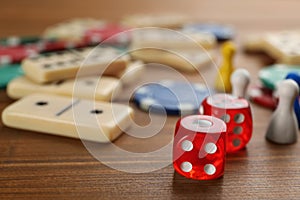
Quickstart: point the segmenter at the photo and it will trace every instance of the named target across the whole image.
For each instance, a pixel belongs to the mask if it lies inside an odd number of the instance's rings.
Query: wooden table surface
[[[0,122],[0,199],[12,199],[16,198],[33,199],[300,199],[300,147],[299,143],[287,146],[275,145],[266,141],[264,137],[267,125],[271,115],[271,111],[253,104],[254,127],[253,136],[246,149],[235,154],[227,156],[225,174],[223,178],[211,181],[197,181],[186,179],[175,173],[171,164],[169,164],[170,150],[155,156],[145,153],[159,149],[170,143],[177,117],[169,117],[163,129],[156,135],[150,138],[140,139],[124,134],[114,144],[130,152],[141,153],[130,159],[126,157],[120,158],[106,145],[89,143],[89,149],[93,148],[106,153],[103,159],[108,163],[124,170],[122,172],[108,167],[93,157],[86,149],[82,142],[78,140],[59,137],[8,128]],[[220,0],[152,1],[131,0],[121,1],[88,0],[84,1],[75,0],[45,1],[31,0],[27,1],[3,0],[0,7],[0,36],[17,35],[29,35],[40,34],[46,26],[72,17],[93,17],[117,20],[124,15],[144,12],[157,14],[167,12],[177,12],[189,15],[204,21],[217,21],[231,24],[235,26],[238,34],[235,42],[240,47],[242,37],[252,32],[260,32],[268,30],[291,29],[299,28],[300,22],[299,8],[300,2],[296,0],[274,0],[264,1],[256,0],[248,1]],[[246,68],[251,72],[253,85],[257,79],[257,72],[262,66],[273,62],[264,55],[245,55],[239,47],[234,66]],[[147,73],[142,76],[150,81],[152,77],[161,78],[168,78],[168,73],[163,69],[155,67],[147,67]],[[151,123],[147,113],[142,112],[132,105],[136,112],[135,121],[140,125]],[[3,89],[0,93],[0,112],[13,101],[8,98]],[[161,165],[168,165],[153,172],[143,173],[129,173],[125,171],[144,171]],[[212,68],[204,70],[205,78],[210,81],[213,77]],[[195,76],[187,75],[186,77],[194,81],[199,79]],[[121,96],[128,96],[128,90],[124,90]],[[158,127],[154,122],[153,128]]]

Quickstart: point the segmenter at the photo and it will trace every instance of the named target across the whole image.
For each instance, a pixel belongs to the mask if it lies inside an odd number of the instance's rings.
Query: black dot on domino
[[[39,106],[43,106],[48,105],[48,102],[44,101],[43,101],[36,102],[36,105]]]
[[[44,64],[43,67],[46,68],[50,68],[51,66],[51,64]]]
[[[94,85],[95,83],[95,82],[91,80],[89,80],[85,81],[85,84],[88,85]]]
[[[104,112],[102,110],[94,109],[96,110],[91,110],[90,113],[95,114],[102,114]]]

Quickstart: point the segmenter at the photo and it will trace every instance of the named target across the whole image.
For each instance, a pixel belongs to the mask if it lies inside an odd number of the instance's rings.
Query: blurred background
[[[299,13],[300,1],[296,0],[269,0],[265,1],[257,0],[246,1],[234,0],[186,0],[182,1],[166,0],[127,0],[123,1],[111,0],[54,0],[50,1],[30,0],[26,1],[10,0],[1,0],[0,13],[0,36],[4,37],[12,35],[32,35],[41,34],[46,27],[64,20],[76,17],[86,17],[101,18],[116,21],[120,19],[125,15],[129,15],[137,13],[155,14],[166,13],[174,13],[185,14],[196,18],[202,21],[214,21],[232,24],[240,31],[264,30],[293,29],[300,25],[300,17]]]

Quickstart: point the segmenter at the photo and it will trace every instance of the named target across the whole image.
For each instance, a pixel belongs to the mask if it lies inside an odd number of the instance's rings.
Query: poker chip
[[[203,84],[191,84],[184,82],[178,82],[170,80],[165,80],[157,83],[153,83],[147,84],[137,89],[134,95],[133,99],[137,106],[141,109],[148,112],[149,111],[157,113],[165,113],[165,112],[169,115],[184,115],[193,114],[197,113],[200,105],[205,97],[209,96],[212,91]]]
[[[9,37],[0,39],[0,45],[3,46],[8,46],[10,47],[23,45],[28,44],[35,43],[42,39],[41,38],[37,36],[20,36],[22,37],[16,36],[11,36]]]
[[[21,62],[24,58],[36,55],[39,53],[37,46],[33,45],[26,45],[26,46],[8,47],[0,47],[0,65],[6,64],[15,63]]]
[[[272,90],[276,89],[277,84],[281,81],[285,79],[288,74],[292,72],[299,74],[300,74],[300,66],[290,65],[280,64],[276,64],[265,68],[259,71],[259,78],[265,87],[266,87]]]
[[[9,82],[13,79],[23,75],[24,73],[22,69],[20,64],[9,64],[11,65],[6,65],[0,66],[0,88],[5,88]]]
[[[234,32],[233,28],[229,26],[211,23],[212,24],[188,24],[183,27],[183,31],[190,32],[206,32],[215,35],[218,41],[230,40],[231,39],[234,37]]]
[[[269,109],[274,110],[275,110],[278,104],[278,98],[277,98],[273,96],[273,92],[271,89],[265,88],[258,86],[254,86],[250,88],[248,93],[249,97],[250,100],[254,103]]]
[[[105,41],[105,43],[111,43],[124,44],[128,44],[130,41],[130,37],[129,33],[123,31],[125,31],[129,29],[125,27],[117,24],[107,24],[103,26],[95,28],[89,29],[84,33],[84,41],[91,44],[97,44],[103,41]]]

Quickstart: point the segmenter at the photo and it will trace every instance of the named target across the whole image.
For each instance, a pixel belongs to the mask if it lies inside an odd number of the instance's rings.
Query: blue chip
[[[294,103],[294,111],[296,115],[298,123],[298,127],[300,130],[300,97],[299,94]],[[285,79],[291,79],[293,80],[297,83],[299,88],[300,88],[300,74],[295,72],[290,72],[286,77]]]
[[[1,66],[0,64],[0,88],[5,88],[9,82],[13,79],[18,77],[24,75],[24,73],[22,69],[20,64],[7,64],[9,65],[5,65]]]
[[[232,27],[224,25],[217,24],[213,24],[213,23],[211,24],[190,24],[186,25],[183,27],[183,31],[192,32],[205,32],[213,34],[219,41],[229,40],[233,38],[234,36],[234,30]]]
[[[184,82],[179,82],[167,80],[168,81],[160,81],[162,82],[148,84],[141,87],[134,93],[134,97],[133,99],[137,106],[141,109],[148,112],[150,110],[157,113],[163,113],[165,112],[169,115],[186,115],[193,114],[197,113],[200,106],[205,97],[209,96],[210,92],[208,88],[203,84],[191,84]]]

